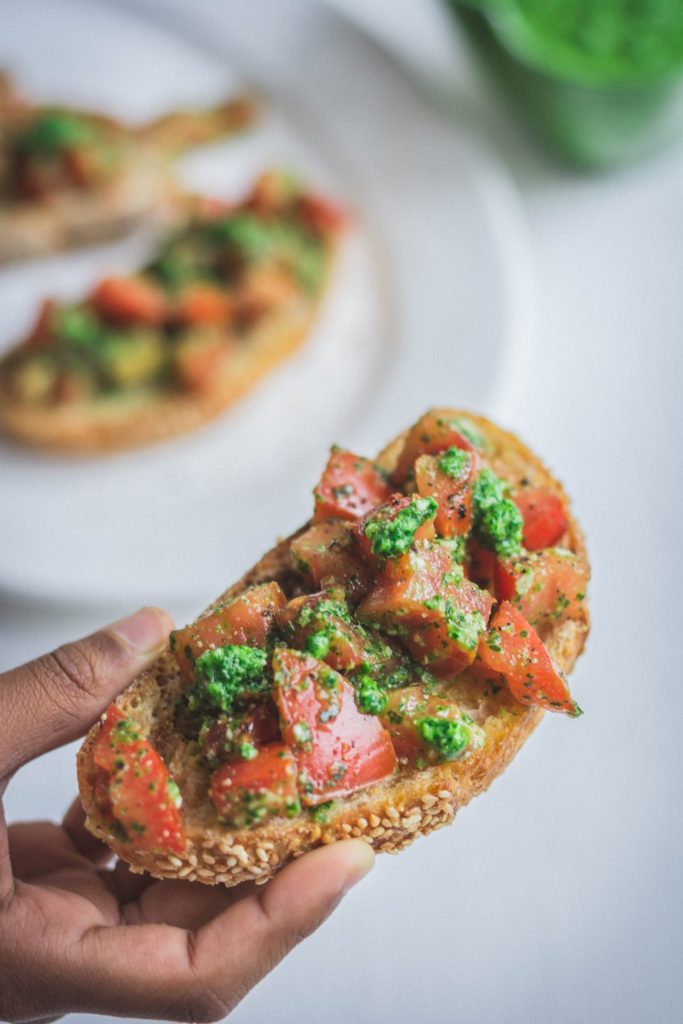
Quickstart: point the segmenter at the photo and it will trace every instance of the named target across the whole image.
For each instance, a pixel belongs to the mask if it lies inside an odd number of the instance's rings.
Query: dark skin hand
[[[353,840],[316,850],[286,867],[266,886],[215,887],[132,874],[121,861],[111,865],[111,852],[85,831],[81,806],[75,801],[61,825],[44,822],[23,823],[7,828],[0,803],[0,1017],[9,1021],[48,1021],[73,1011],[184,1021],[215,1021],[225,1016],[292,948],[325,920],[348,889],[372,867],[373,853],[365,843]],[[29,664],[0,675],[0,797],[13,773],[34,757],[83,735],[112,699],[163,649],[172,623],[158,609],[144,609],[133,616]]]

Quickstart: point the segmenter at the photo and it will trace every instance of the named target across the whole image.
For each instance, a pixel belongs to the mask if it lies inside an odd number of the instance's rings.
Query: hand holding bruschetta
[[[50,1019],[74,1011],[177,1020],[213,1021],[221,1018],[303,937],[321,924],[345,892],[372,866],[372,851],[362,842],[339,843],[293,863],[266,889],[212,890],[180,881],[155,882],[148,876],[133,875],[122,862],[106,867],[112,852],[84,830],[81,806],[75,802],[60,826],[43,821],[6,827],[0,804],[0,1019],[11,1021]],[[105,707],[165,646],[172,623],[162,611],[148,609],[0,677],[0,797],[13,773],[31,759],[84,733]]]

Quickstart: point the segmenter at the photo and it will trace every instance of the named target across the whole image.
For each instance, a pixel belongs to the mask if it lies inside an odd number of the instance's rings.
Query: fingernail
[[[173,625],[172,621],[168,615],[160,609],[152,607],[144,607],[132,615],[113,623],[109,628],[114,633],[121,637],[136,654],[147,656],[162,649],[166,644],[169,632]]]
[[[375,855],[371,846],[365,842],[360,840],[344,841],[344,846],[353,847],[353,851],[349,850],[349,860],[348,871],[341,890],[343,896],[373,869],[375,859]]]

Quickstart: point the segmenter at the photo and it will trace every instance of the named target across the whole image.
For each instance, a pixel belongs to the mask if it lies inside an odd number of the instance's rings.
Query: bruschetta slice
[[[172,112],[151,123],[134,127],[97,113],[61,107],[33,105],[15,92],[6,74],[0,78],[0,264],[39,256],[115,237],[129,231],[151,215],[165,210],[171,203],[176,190],[171,174],[172,159],[187,149],[218,139],[248,127],[254,116],[254,103],[246,98],[233,98],[211,109]]]
[[[520,441],[483,418],[456,410],[431,410],[372,461],[335,448],[316,488],[312,521],[273,549],[194,623],[172,634],[168,652],[121,695],[87,737],[78,756],[80,790],[89,828],[137,871],[216,884],[265,881],[289,860],[321,844],[358,836],[380,851],[394,852],[446,823],[505,768],[548,709],[574,717],[581,713],[568,689],[567,676],[583,648],[589,626],[585,592],[589,570],[582,536],[561,486]]]
[[[275,171],[264,174],[244,200],[234,205],[198,199],[188,220],[162,240],[152,261],[134,275],[104,278],[84,301],[69,305],[46,301],[30,335],[0,362],[0,426],[20,441],[65,452],[99,453],[162,440],[206,424],[299,346],[307,334],[327,282],[342,216],[332,204],[309,192],[288,175]]]

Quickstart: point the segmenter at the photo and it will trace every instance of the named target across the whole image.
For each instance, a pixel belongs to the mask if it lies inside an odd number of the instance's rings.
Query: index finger
[[[346,891],[368,872],[375,858],[370,847],[360,840],[348,840],[319,849],[292,863],[265,887],[239,900],[197,931],[154,924],[93,929],[83,937],[82,956],[88,972],[79,982],[78,1009],[132,1016],[142,1016],[181,1021],[217,1021],[229,1013],[245,994],[303,938],[311,933],[330,914]]]

